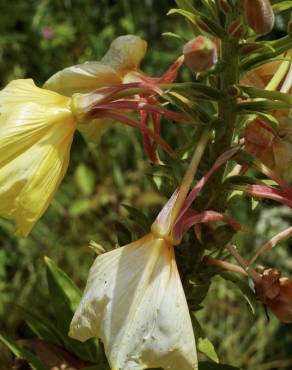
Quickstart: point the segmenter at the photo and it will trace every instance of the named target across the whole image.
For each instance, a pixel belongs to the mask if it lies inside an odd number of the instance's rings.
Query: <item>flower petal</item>
[[[106,130],[113,125],[113,121],[104,119],[95,119],[88,122],[80,123],[78,125],[78,131],[80,131],[87,141],[95,143],[98,143],[101,137]]]
[[[150,233],[143,238],[126,246],[100,256],[96,260],[90,272],[84,295],[72,321],[69,335],[82,341],[95,336],[100,337],[104,344],[106,355],[113,370],[137,370],[156,367],[172,370],[194,370],[197,365],[195,342],[191,321],[186,300],[177,268],[172,246],[163,239],[159,239]]]
[[[101,87],[121,83],[121,79],[117,72],[109,65],[99,62],[92,61],[66,68],[56,73],[47,80],[44,85],[44,88],[54,91],[67,96],[70,96],[75,93],[86,93]]]
[[[7,109],[9,109],[16,104],[31,103],[35,103],[42,104],[48,107],[55,107],[55,106],[67,108],[70,103],[70,99],[59,94],[45,89],[39,88],[35,85],[32,79],[18,79],[10,82],[4,89],[0,91],[0,113]]]
[[[76,126],[70,111],[62,108],[51,108],[33,103],[16,105],[14,109],[7,109],[0,117],[0,127],[1,131],[0,144],[0,215],[15,220],[18,232],[21,236],[26,237],[37,220],[43,214],[65,174],[68,166],[70,148],[74,131]]]
[[[114,68],[118,74],[122,77],[128,72],[135,70],[138,68],[147,51],[147,42],[139,37],[134,35],[125,35],[117,38],[112,42],[109,49],[102,59],[101,58],[101,62]]]
[[[92,61],[66,68],[56,73],[45,82],[44,88],[55,91],[70,97],[73,93],[86,93],[101,87],[122,83],[122,78],[127,72],[137,69],[146,52],[147,47],[147,43],[139,37],[132,35],[127,35],[119,37],[113,41],[108,51],[100,62]]]

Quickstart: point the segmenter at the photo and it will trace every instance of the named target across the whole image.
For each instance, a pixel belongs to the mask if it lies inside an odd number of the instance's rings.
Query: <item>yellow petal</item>
[[[92,61],[66,68],[56,73],[45,82],[44,88],[69,96],[75,93],[86,93],[94,90],[98,88],[112,85],[122,83],[123,76],[129,71],[137,69],[146,52],[147,47],[147,43],[139,37],[132,35],[128,35],[119,37],[113,41],[108,51],[100,62]]]
[[[125,35],[119,37],[112,42],[108,51],[101,60],[101,62],[111,66],[113,68],[123,77],[128,71],[136,70],[139,66],[146,53],[147,49],[147,45],[146,41],[137,36],[133,35]]]
[[[0,216],[15,220],[18,233],[25,238],[37,220],[44,213],[66,172],[68,165],[70,148],[76,125],[69,109],[44,106],[34,103],[12,105],[10,110],[6,107],[0,117]],[[1,103],[3,95],[0,95]]]
[[[110,127],[112,126],[113,122],[109,120],[101,119],[96,119],[89,122],[85,122],[81,124],[79,123],[77,127],[78,129],[85,138],[86,140],[90,142],[97,143],[99,142],[101,137],[106,130]]]
[[[45,82],[44,88],[54,91],[67,96],[70,96],[75,93],[86,93],[101,87],[121,83],[121,79],[117,72],[109,65],[92,61],[66,68],[56,73]]]
[[[55,106],[67,108],[70,103],[70,99],[59,94],[54,92],[37,87],[34,83],[32,79],[19,79],[11,82],[2,90],[0,92],[0,114],[4,109],[9,109],[16,104],[31,103],[36,103],[44,105],[48,107],[55,107]]]
[[[150,233],[143,238],[126,246],[100,256],[96,260],[91,269],[84,295],[72,321],[69,335],[84,342],[91,337],[97,336],[103,341],[106,354],[112,370],[137,370],[156,367],[172,370],[193,370],[197,368],[197,362],[195,342],[189,311],[176,264],[173,247],[164,240],[156,237]]]

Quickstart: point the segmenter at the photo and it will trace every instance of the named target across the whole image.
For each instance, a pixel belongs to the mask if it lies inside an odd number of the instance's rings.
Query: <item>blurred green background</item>
[[[30,334],[14,304],[33,307],[44,315],[50,316],[51,310],[48,301],[43,256],[50,256],[82,289],[95,254],[88,246],[90,240],[94,240],[109,249],[129,241],[131,236],[129,228],[139,236],[144,232],[134,220],[126,221],[129,214],[123,203],[143,210],[150,224],[165,200],[154,187],[150,175],[151,169],[145,160],[140,137],[135,131],[117,124],[105,134],[98,146],[86,143],[81,136],[76,135],[73,145],[70,168],[50,208],[38,223],[27,240],[21,240],[14,236],[12,223],[0,219],[0,330],[14,338],[26,337]],[[139,35],[147,40],[149,49],[141,68],[150,75],[159,76],[181,52],[181,45],[175,40],[161,36],[161,32],[176,32],[190,39],[191,34],[181,19],[166,16],[167,11],[176,4],[170,0],[29,0],[0,0],[0,70],[1,88],[11,79],[31,77],[40,85],[56,71],[70,65],[86,61],[100,59],[113,39],[120,35],[130,33]],[[199,312],[198,316],[208,336],[214,344],[221,361],[250,370],[271,370],[292,369],[292,337],[291,326],[282,324],[271,315],[269,323],[260,304],[257,315],[253,315],[238,293],[225,281],[216,278],[210,289],[204,309]],[[238,241],[247,256],[257,246],[291,223],[292,213],[286,208],[268,202],[251,214],[250,208],[243,204],[236,204],[237,219],[249,227],[247,232]],[[292,268],[291,245],[284,243],[264,259],[266,265],[280,268],[289,276]],[[183,133],[173,125],[168,125],[166,135],[168,142],[177,148],[184,143]],[[11,354],[0,344],[0,370],[11,370],[13,362]],[[285,18],[277,18],[277,35],[282,35],[286,28]],[[185,68],[179,76],[183,80],[189,74]]]

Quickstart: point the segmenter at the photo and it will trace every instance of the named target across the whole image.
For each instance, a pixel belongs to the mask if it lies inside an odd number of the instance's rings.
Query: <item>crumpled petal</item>
[[[117,38],[112,42],[108,51],[101,60],[101,62],[110,66],[116,70],[121,76],[124,76],[127,72],[136,70],[139,66],[146,53],[147,49],[147,42],[139,37],[134,35],[125,35]]]
[[[136,70],[145,55],[147,47],[147,43],[139,37],[132,35],[127,35],[119,37],[113,41],[108,51],[100,62],[92,61],[66,68],[56,73],[45,82],[44,88],[55,91],[70,97],[73,93],[86,93],[101,87],[108,86],[115,84],[122,83],[122,77],[131,70]]]
[[[71,112],[69,108],[69,99],[53,92],[37,88],[31,80],[15,80],[0,92],[0,104],[1,108],[0,127],[0,216],[15,220],[18,234],[24,237],[27,236],[34,224],[47,208],[55,192],[64,176],[68,166],[70,148],[76,126]]]
[[[155,237],[151,232],[143,238],[126,246],[97,257],[95,262],[91,269],[85,291],[82,299],[72,321],[69,336],[84,341],[97,335],[103,342],[106,354],[112,370],[137,370],[156,367],[172,370],[192,370],[197,369],[197,362],[195,342],[190,316],[185,296],[176,264],[173,247],[163,239]]]
[[[121,79],[118,73],[109,65],[95,61],[92,61],[66,68],[56,73],[47,80],[44,85],[44,88],[54,91],[67,96],[70,96],[75,93],[87,93],[101,87],[121,83]]]

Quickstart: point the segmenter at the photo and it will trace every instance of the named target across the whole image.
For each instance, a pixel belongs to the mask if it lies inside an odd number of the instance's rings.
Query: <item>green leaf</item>
[[[67,333],[71,320],[76,309],[81,299],[82,294],[80,290],[66,274],[60,269],[56,265],[52,260],[45,256],[45,260],[47,267],[47,277],[50,295],[52,300],[51,302],[55,311],[56,316],[61,328],[63,333]]]
[[[288,94],[276,91],[273,91],[258,89],[251,87],[240,86],[240,89],[245,93],[251,98],[262,98],[282,101],[288,103],[292,109],[292,97]]]
[[[209,362],[199,362],[199,365],[198,370],[242,370],[242,369],[235,367],[227,365],[222,364],[218,364]]]
[[[255,112],[256,115],[260,117],[271,126],[276,135],[276,131],[278,127],[279,123],[279,121],[271,114],[260,112]]]
[[[218,271],[219,275],[224,279],[233,283],[238,289],[250,307],[253,314],[255,314],[257,303],[256,297],[254,293],[251,289],[248,283],[248,280],[235,275],[235,274],[228,272],[222,271]]]
[[[192,13],[196,13],[196,10],[188,0],[175,0],[176,3],[178,7],[182,9]]]
[[[19,311],[21,316],[25,321],[29,327],[34,333],[38,338],[54,343],[59,345],[63,345],[62,339],[62,335],[58,331],[55,326],[54,326],[44,318],[44,317],[32,312],[21,306],[17,306],[17,310]]]
[[[93,193],[95,186],[95,177],[93,171],[84,164],[79,164],[76,169],[74,174],[75,180],[76,183],[82,193],[87,196],[91,195]]]
[[[203,353],[209,358],[216,363],[220,362],[219,361],[217,354],[213,345],[208,338],[204,337],[206,338],[199,338],[197,345],[198,350]]]
[[[179,9],[173,8],[168,11],[167,15],[170,15],[177,14],[182,16],[192,23],[193,25],[197,26],[196,20],[197,18],[192,12],[184,10],[185,9]]]
[[[218,24],[211,19],[202,14],[198,12],[196,12],[196,16],[194,13],[181,9],[170,9],[170,11],[166,14],[169,15],[178,14],[182,16],[188,20],[190,22],[197,27],[199,26],[200,28],[200,22],[202,22],[206,25],[210,32],[219,37],[223,37],[225,33],[224,29]]]
[[[67,275],[60,269],[56,265],[52,260],[45,256],[45,260],[47,267],[47,277],[51,303],[54,309],[59,329],[62,335],[65,347],[71,352],[74,353],[81,358],[93,362],[97,362],[100,360],[101,352],[98,342],[93,339],[90,340],[85,343],[81,343],[68,337],[69,326],[75,311],[81,299],[81,291]]]
[[[272,6],[273,10],[274,13],[278,13],[292,8],[292,1],[288,1],[290,0],[286,1],[283,1],[279,3],[275,4]]]
[[[141,211],[129,205],[123,204],[121,205],[127,210],[129,214],[129,218],[130,218],[135,221],[136,225],[137,224],[146,232],[150,229],[151,225],[151,222],[148,216],[146,215]]]
[[[218,100],[222,98],[222,91],[219,90],[213,87],[201,83],[195,82],[187,82],[185,83],[177,83],[163,84],[159,84],[160,87],[164,89],[169,89],[170,91],[177,90],[184,90],[181,92],[185,95],[189,96],[196,97],[200,96],[202,99],[206,98],[204,99]]]
[[[29,362],[29,363],[33,369],[34,370],[48,370],[48,368],[43,364],[41,362],[33,353],[27,350],[20,347],[16,342],[9,338],[5,336],[0,334],[0,339],[14,354],[16,356],[20,358],[24,359]]]
[[[206,337],[205,333],[202,328],[200,324],[196,318],[194,313],[192,313],[191,320],[192,318],[192,323],[193,325],[196,338],[197,346],[198,351],[199,351],[204,354],[209,358],[216,363],[219,363],[219,359],[214,347],[210,340]]]
[[[91,208],[91,200],[89,199],[80,199],[73,201],[69,209],[70,214],[75,217],[76,217],[88,212]]]
[[[237,104],[238,113],[239,112],[251,112],[253,113],[262,111],[263,112],[272,111],[270,110],[279,109],[289,109],[291,108],[291,104],[282,101],[264,100],[265,101],[260,100],[262,101],[242,102]]]
[[[169,37],[170,37],[180,41],[180,42],[184,44],[189,41],[185,38],[175,33],[171,32],[166,32],[162,33],[162,36]]]
[[[240,65],[240,70],[243,71],[247,71],[252,69],[263,64],[267,63],[270,59],[275,58],[281,54],[289,50],[292,46],[292,42],[291,37],[287,36],[284,37],[270,42],[265,42],[266,47],[268,45],[272,47],[274,51],[270,51],[258,53],[254,55],[252,54],[248,57],[245,58],[241,60]]]

